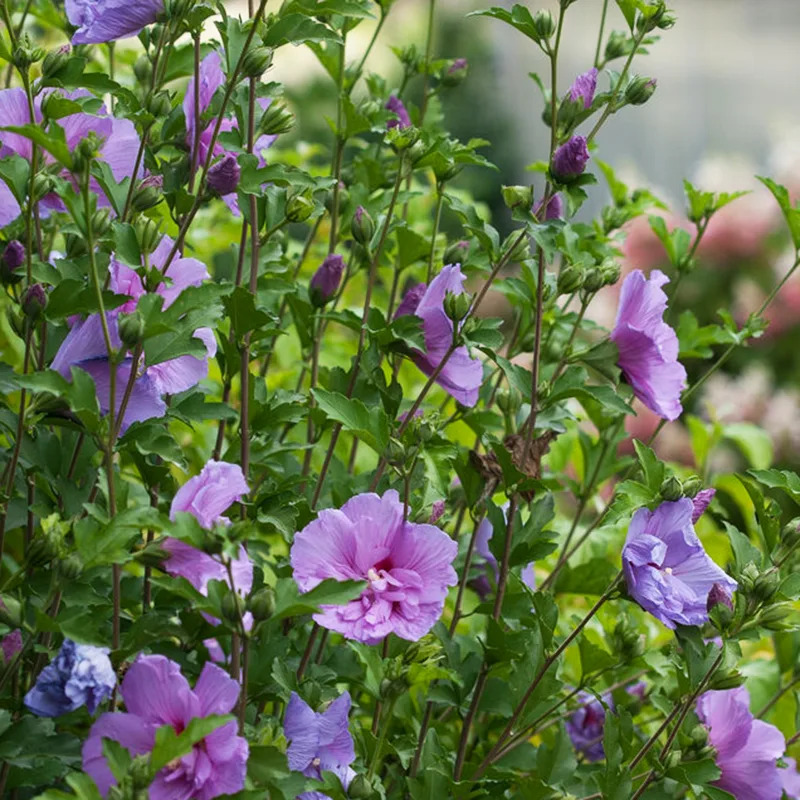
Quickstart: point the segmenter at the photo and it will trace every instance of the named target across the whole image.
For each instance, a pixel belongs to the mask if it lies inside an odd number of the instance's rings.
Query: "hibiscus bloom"
[[[457,552],[457,545],[445,532],[433,525],[412,523],[404,518],[404,505],[395,490],[389,490],[382,497],[371,493],[356,495],[339,509],[323,509],[316,519],[295,535],[290,556],[295,579],[301,592],[308,592],[328,577],[338,580],[366,580],[368,585],[360,597],[342,606],[326,605],[313,618],[321,626],[368,644],[375,644],[390,633],[415,642],[430,630],[441,615],[448,586],[456,585],[457,577],[452,565]]]
[[[69,22],[78,29],[71,40],[75,44],[102,43],[136,35],[145,27],[155,22],[164,9],[163,0],[102,0],[66,0],[65,6]]]

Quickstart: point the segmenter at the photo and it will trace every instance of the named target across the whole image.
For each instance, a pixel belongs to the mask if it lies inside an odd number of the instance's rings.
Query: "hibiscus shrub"
[[[249,0],[247,9],[212,0],[3,0],[0,52],[7,89],[0,90],[0,277],[3,283],[0,529],[0,795],[21,799],[404,798],[798,798],[800,687],[798,474],[769,468],[759,453],[738,473],[712,472],[708,456],[721,441],[717,427],[689,417],[695,469],[659,460],[651,446],[666,425],[680,418],[707,377],[764,329],[763,315],[800,261],[800,213],[783,187],[767,180],[793,239],[784,277],[742,327],[723,309],[718,325],[675,314],[674,295],[715,212],[736,198],[687,186],[687,215],[697,228],[694,242],[679,237],[669,272],[621,274],[618,256],[629,223],[659,203],[650,192],[628,188],[597,155],[598,135],[611,114],[637,114],[657,85],[634,71],[675,19],[662,0],[604,2],[594,64],[577,77],[558,72],[559,47],[588,0],[560,0],[552,12],[495,6],[461,23],[477,33],[508,24],[538,52],[551,83],[539,79],[550,149],[532,155],[533,185],[501,187],[510,218],[496,221],[468,195],[460,173],[491,168],[480,140],[460,141],[448,133],[441,95],[469,104],[467,60],[435,57],[435,0],[418,5],[430,22],[425,41],[398,48],[393,78],[369,71],[394,0]],[[269,66],[294,57],[292,44],[309,48],[330,80],[330,129],[308,142]],[[630,440],[625,427],[634,399],[662,421],[647,441]],[[590,191],[603,202],[593,171],[603,173],[611,198],[594,220],[580,210]],[[593,301],[602,294],[618,299],[612,331],[600,325]],[[506,320],[487,318],[489,290],[506,311]]]

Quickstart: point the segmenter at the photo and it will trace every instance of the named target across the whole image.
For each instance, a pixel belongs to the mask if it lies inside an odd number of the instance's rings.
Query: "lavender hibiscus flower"
[[[577,76],[569,90],[569,97],[574,102],[582,102],[585,109],[589,109],[592,104],[596,90],[598,70],[595,67],[586,72]]]
[[[164,0],[137,0],[133,3],[128,0],[66,0],[65,6],[69,22],[78,28],[72,40],[73,44],[103,43],[136,35],[145,27],[155,22],[164,9]]]
[[[94,713],[98,705],[110,696],[116,684],[116,676],[108,656],[109,649],[89,645],[77,644],[69,639],[65,639],[56,658],[40,672],[35,684],[25,696],[24,701],[27,708],[38,716],[53,717],[68,713],[85,705],[90,713]]]
[[[783,756],[786,744],[783,735],[775,726],[754,718],[749,707],[749,694],[745,686],[728,690],[713,690],[705,693],[697,700],[696,712],[701,721],[708,729],[709,741],[716,752],[715,761],[722,774],[715,785],[731,794],[738,800],[781,800],[786,770],[777,767],[777,760]]]
[[[98,158],[108,164],[116,181],[133,176],[136,156],[141,141],[131,120],[110,117],[104,105],[94,114],[79,112],[59,119],[58,124],[63,128],[68,149],[74,151],[80,141],[93,132],[101,141]],[[0,117],[7,126],[23,126],[32,122],[42,124],[41,104],[49,89],[36,98],[32,121],[24,89],[18,88],[0,90]],[[32,158],[31,140],[19,134],[3,132],[0,148],[0,158],[16,154],[28,160]],[[20,206],[5,182],[0,181],[0,227],[7,225],[21,214]],[[39,205],[43,211],[64,211],[65,207],[58,196],[51,194],[42,198]],[[97,195],[99,207],[111,207],[109,201],[93,177],[90,183],[93,193]],[[85,90],[77,90],[63,94],[68,100],[91,96]],[[56,161],[45,151],[39,154],[46,165],[52,165]],[[63,175],[76,183],[66,170]],[[136,176],[141,177],[142,169]]]
[[[407,314],[413,314],[422,319],[426,348],[426,353],[418,353],[413,357],[416,364],[427,376],[433,374],[450,348],[453,335],[453,322],[444,311],[444,299],[448,292],[457,295],[464,293],[463,283],[467,279],[458,265],[446,265],[427,287],[423,284],[416,285],[406,293],[395,314],[395,318]],[[437,376],[436,382],[463,405],[472,407],[477,403],[480,388],[483,378],[483,369],[481,360],[471,357],[466,346],[460,346],[450,356]]]
[[[192,691],[178,664],[160,655],[139,656],[127,672],[121,686],[121,695],[127,709],[126,713],[105,713],[95,722],[83,747],[83,769],[92,777],[104,798],[116,782],[102,752],[102,738],[112,739],[125,747],[132,756],[148,753],[154,747],[156,730],[163,725],[171,725],[179,734],[193,719],[230,713],[239,697],[239,685],[220,668],[210,663],[205,665]],[[245,739],[237,735],[237,722],[229,721],[196,743],[188,754],[171,762],[158,773],[149,788],[149,800],[211,800],[221,795],[235,793],[244,788],[249,748]]]
[[[622,552],[622,566],[629,593],[642,607],[671,629],[679,625],[700,625],[708,620],[707,602],[709,594],[715,584],[730,592],[736,589],[737,583],[712,561],[706,553],[692,526],[693,503],[687,497],[674,502],[663,502],[653,511],[642,507],[633,516]]]
[[[198,91],[199,109],[195,109],[195,82],[193,77],[188,82],[183,104],[187,132],[186,143],[196,158],[198,164],[205,164],[216,126],[216,118],[207,121],[201,119],[210,106],[217,90],[225,84],[226,80],[222,67],[220,54],[214,50],[202,60],[200,67],[200,78]],[[276,139],[277,135],[261,135],[254,143],[254,153],[258,156],[260,167],[266,163],[262,155],[263,150],[269,148]],[[234,213],[239,213],[237,197],[235,189],[226,193],[223,189],[230,189],[230,185],[221,185],[219,194]],[[238,125],[235,115],[231,112],[221,120],[220,133],[237,129]],[[236,153],[229,153],[218,139],[214,144],[213,156],[231,156],[235,157]],[[264,112],[272,101],[267,98],[257,98],[257,104]],[[198,117],[200,120],[200,131],[196,134]],[[194,152],[197,138],[197,153]]]
[[[606,705],[613,713],[614,709],[613,699],[610,694],[603,695],[603,703],[588,692],[580,692],[578,698],[582,704],[566,721],[566,729],[576,751],[582,754],[587,762],[595,762],[603,759],[605,755],[603,743],[604,727],[606,715]]]
[[[206,346],[206,356],[202,358],[187,355],[149,366],[140,362],[138,366],[139,373],[124,412],[121,428],[122,433],[134,422],[164,416],[167,407],[161,396],[189,390],[207,375],[208,359],[216,354],[216,340],[210,328],[200,328],[194,334]],[[95,314],[75,323],[65,338],[50,365],[67,379],[71,379],[71,367],[77,367],[91,375],[95,383],[98,401],[102,412],[108,414],[110,397],[110,366],[100,315]],[[135,271],[112,258],[110,265],[110,288],[117,294],[126,295],[131,299],[118,309],[106,315],[112,347],[122,348],[118,327],[118,311],[129,312],[135,310],[138,300],[145,292],[141,279]],[[165,277],[171,281],[170,286],[162,282],[155,291],[164,298],[164,308],[169,307],[186,287],[200,285],[209,275],[204,265],[195,259],[178,257],[166,268]],[[115,419],[118,414],[130,377],[133,360],[129,355],[117,366],[115,388]],[[150,258],[151,266],[163,269],[173,244],[169,237],[164,237]]]
[[[667,305],[667,296],[661,288],[669,280],[660,270],[653,270],[647,279],[640,270],[635,270],[626,277],[622,287],[616,323],[610,337],[619,349],[618,364],[637,397],[653,412],[670,421],[675,420],[683,412],[679,397],[686,384],[686,371],[678,360],[678,340],[674,330],[662,319]]]
[[[324,712],[316,713],[296,693],[292,692],[284,717],[284,732],[289,744],[287,755],[290,769],[302,773],[307,777],[322,780],[322,771],[330,771],[337,775],[346,789],[355,774],[350,766],[355,759],[354,743],[348,728],[348,717],[351,705],[350,693],[345,692],[332,702]]]
[[[320,625],[367,644],[375,644],[390,633],[415,642],[430,630],[441,615],[448,587],[456,584],[457,576],[451,564],[457,553],[456,543],[442,530],[432,525],[411,523],[404,518],[404,505],[395,490],[389,490],[382,497],[371,493],[356,495],[340,509],[323,509],[316,519],[295,535],[290,557],[295,579],[301,592],[309,591],[327,578],[339,580],[366,580],[369,584],[360,597],[342,606],[323,606],[314,619]]]

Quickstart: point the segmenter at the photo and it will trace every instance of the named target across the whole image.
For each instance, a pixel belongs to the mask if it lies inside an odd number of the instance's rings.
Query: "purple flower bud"
[[[387,128],[391,128],[398,127],[402,129],[411,126],[411,122],[410,117],[402,101],[396,95],[391,95],[384,107],[395,114],[398,119],[390,119],[387,123]]]
[[[162,189],[163,187],[163,177],[160,175],[150,175],[142,180],[139,185],[139,190],[151,188]]]
[[[696,523],[700,517],[705,511],[716,493],[716,489],[710,488],[699,491],[692,500],[693,504],[692,524]]]
[[[443,516],[445,509],[445,500],[438,500],[433,503],[429,520],[429,524],[434,524]]]
[[[555,194],[548,201],[543,220],[540,219],[540,214],[542,206],[543,198],[534,206],[533,212],[535,216],[542,221],[561,219],[563,215],[563,202],[560,194]]]
[[[586,139],[582,136],[576,135],[558,148],[554,153],[551,165],[551,171],[554,177],[562,181],[574,178],[583,173],[590,157]]]
[[[730,594],[722,584],[718,583],[714,583],[707,597],[707,610],[710,612],[717,604],[723,604],[733,611],[733,605]]]
[[[596,68],[593,68],[588,71],[576,77],[569,91],[569,97],[574,102],[582,101],[585,109],[589,109],[593,101],[596,89],[598,72]]]
[[[395,319],[403,315],[414,314],[427,288],[426,283],[419,283],[412,287],[407,291],[395,312],[394,317]]]
[[[219,195],[224,196],[235,192],[238,186],[241,174],[241,171],[235,156],[231,154],[227,154],[223,159],[210,168],[207,178],[208,186]]]
[[[22,273],[18,271],[25,261],[26,253],[24,246],[18,240],[12,240],[6,245],[5,249],[0,257],[0,279],[4,285],[11,285],[17,283],[22,277]]]
[[[29,286],[22,295],[21,303],[22,311],[29,319],[34,320],[40,316],[47,304],[47,297],[43,285],[36,283]]]
[[[345,267],[344,261],[341,255],[333,254],[326,257],[313,276],[310,283],[309,293],[313,304],[318,307],[322,306],[332,298],[339,286]]]
[[[448,70],[448,74],[452,74],[458,72],[458,71],[467,69],[468,65],[467,59],[463,57],[454,60]]]

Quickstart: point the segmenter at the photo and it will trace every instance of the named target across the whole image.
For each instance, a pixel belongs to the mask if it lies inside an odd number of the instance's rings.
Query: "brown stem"
[[[297,678],[298,684],[300,683],[310,660],[316,638],[321,627],[315,622],[313,626],[299,664],[297,672]]]

